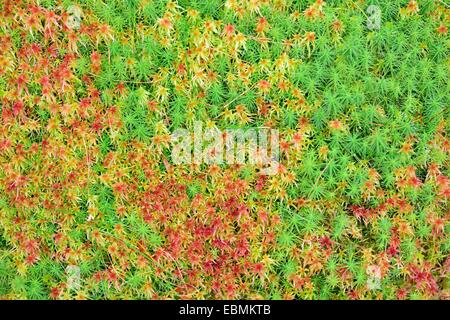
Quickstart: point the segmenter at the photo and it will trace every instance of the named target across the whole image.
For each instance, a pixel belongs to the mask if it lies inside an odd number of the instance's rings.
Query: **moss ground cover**
[[[8,299],[446,299],[450,298],[449,151],[449,6],[444,1],[362,0],[324,1],[262,0],[194,1],[137,0],[0,0],[0,297]],[[271,127],[280,133],[280,161],[276,175],[264,175],[252,164],[175,164],[171,156],[171,133],[180,128],[191,130],[197,120],[212,129]]]

